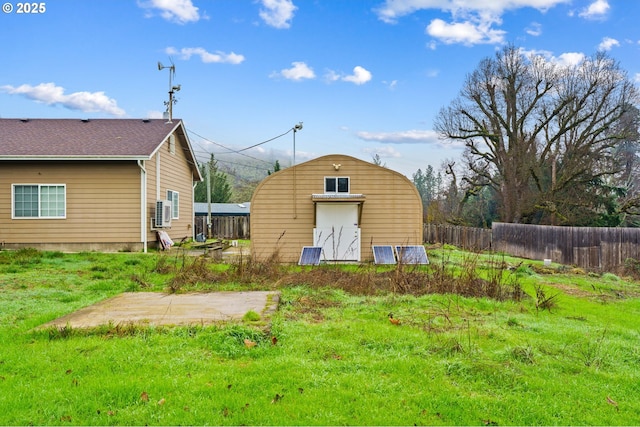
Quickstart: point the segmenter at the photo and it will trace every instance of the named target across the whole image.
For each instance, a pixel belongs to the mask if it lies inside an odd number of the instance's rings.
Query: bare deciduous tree
[[[558,211],[559,201],[564,207],[570,194],[576,203],[583,204],[597,179],[617,172],[612,161],[613,147],[625,136],[613,131],[622,116],[637,99],[636,88],[616,62],[601,52],[575,66],[560,65],[539,55],[527,55],[515,46],[507,46],[493,57],[483,60],[475,71],[468,75],[459,96],[449,105],[439,111],[434,127],[444,139],[464,140],[466,147],[465,159],[467,173],[463,179],[469,191],[486,186],[492,187],[498,196],[501,210],[501,220],[509,222],[519,222],[537,212],[546,212],[550,218],[562,217],[563,213]],[[577,189],[585,191],[582,195]]]

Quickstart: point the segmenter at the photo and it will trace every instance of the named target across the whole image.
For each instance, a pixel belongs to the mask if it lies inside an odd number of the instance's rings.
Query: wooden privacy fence
[[[612,271],[623,265],[628,258],[640,259],[640,228],[573,227],[500,223],[494,222],[491,229],[486,229],[436,224],[424,224],[424,243],[451,244],[467,250],[492,250],[523,258],[541,260],[548,259],[561,264],[572,265],[591,270]]]
[[[561,264],[574,265],[587,269],[613,270],[625,263],[628,258],[638,259],[640,255],[640,229],[636,228],[576,227],[548,226],[499,223],[492,223],[492,240],[493,250],[500,251],[516,256],[531,259],[550,259]]]
[[[423,239],[425,243],[433,243],[450,244],[466,250],[478,251],[491,249],[492,239],[492,230],[488,229],[467,227],[446,225],[442,224],[424,224]]]
[[[212,234],[211,238],[226,239],[250,239],[250,220],[248,216],[221,216],[219,217],[212,217],[212,226],[211,230]],[[206,236],[207,234],[207,216],[196,216],[194,219],[195,235],[202,233]]]

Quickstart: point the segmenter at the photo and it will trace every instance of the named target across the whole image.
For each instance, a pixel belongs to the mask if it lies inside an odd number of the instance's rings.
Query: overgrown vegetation
[[[176,270],[169,286],[171,293],[185,290],[206,289],[213,285],[214,289],[220,284],[231,283],[269,289],[300,285],[337,288],[356,295],[377,295],[386,293],[407,294],[418,296],[428,294],[455,294],[468,297],[486,297],[500,300],[509,299],[520,300],[525,294],[516,268],[504,260],[505,256],[495,256],[481,260],[479,254],[469,254],[454,260],[451,251],[442,251],[433,255],[435,262],[428,266],[412,265],[378,266],[370,263],[346,265],[327,264],[316,267],[294,267],[280,263],[277,253],[265,260],[260,260],[241,254],[225,268],[210,269],[206,258],[190,258],[182,256],[175,264]],[[162,259],[161,264],[166,265],[167,261]]]
[[[429,249],[430,266],[323,265],[318,267],[283,266],[274,259],[261,263],[244,254],[226,264],[176,251],[166,254],[66,254],[26,250],[0,253],[0,425],[166,425],[189,424],[243,425],[411,425],[631,425],[640,420],[640,405],[637,400],[640,326],[640,285],[628,277],[584,273],[579,270],[492,254],[473,254],[445,247]],[[91,330],[34,328],[62,315],[124,291],[178,292],[253,289],[279,289],[280,309],[268,318],[252,312],[236,322],[207,326],[164,327],[108,324]]]

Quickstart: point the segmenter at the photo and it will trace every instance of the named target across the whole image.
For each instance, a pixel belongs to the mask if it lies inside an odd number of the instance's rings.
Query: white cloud
[[[569,52],[563,53],[558,56],[554,56],[552,52],[544,50],[526,50],[522,49],[521,53],[528,57],[533,56],[541,56],[547,61],[551,62],[563,67],[574,66],[579,64],[586,59],[586,54],[579,52]]]
[[[374,10],[377,14],[380,20],[387,23],[396,23],[399,18],[423,10],[435,9],[450,13],[454,17],[467,15],[486,16],[490,15],[496,17],[501,16],[505,11],[523,8],[534,8],[543,12],[561,3],[570,3],[571,0],[493,0],[489,1],[471,0],[386,0],[383,6]]]
[[[281,76],[287,79],[296,81],[300,81],[304,79],[314,79],[316,76],[312,68],[303,62],[293,62],[291,68],[281,70],[280,72],[276,72],[272,73],[271,77],[276,77]]]
[[[360,66],[356,66],[353,70],[353,74],[341,78],[344,81],[353,83],[357,85],[361,85],[370,81],[372,77],[371,72]]]
[[[440,72],[440,70],[436,69],[428,69],[425,74],[427,78],[434,78],[439,76]]]
[[[400,153],[393,147],[387,146],[382,147],[376,147],[374,148],[368,147],[361,150],[365,153],[374,155],[376,154],[383,158],[398,158],[402,157]]]
[[[349,75],[342,75],[332,70],[328,70],[325,74],[325,79],[327,82],[342,81],[353,83],[357,85],[361,85],[368,82],[373,78],[371,72],[360,66],[356,66],[353,70],[353,74]]]
[[[357,138],[367,141],[371,141],[383,143],[400,144],[423,144],[438,143],[439,141],[438,134],[432,130],[406,130],[408,131],[390,132],[373,132],[361,131],[356,134]]]
[[[585,60],[586,56],[584,53],[576,52],[567,52],[559,55],[556,61],[559,65],[568,66],[574,66],[580,63]]]
[[[263,7],[264,8],[260,10],[259,15],[267,25],[280,29],[285,29],[290,27],[295,11],[297,8],[291,0],[259,0]]]
[[[572,0],[493,0],[489,1],[471,0],[386,0],[382,6],[373,10],[381,21],[392,24],[397,22],[399,18],[423,10],[439,10],[452,15],[449,23],[442,19],[434,19],[426,29],[427,34],[448,44],[459,43],[470,45],[482,43],[487,44],[500,44],[504,42],[506,32],[492,27],[502,25],[502,15],[507,11],[523,8],[534,8],[542,12],[562,3],[568,3]],[[527,31],[532,35],[539,35],[540,28],[534,23]],[[433,50],[436,44],[432,43],[428,46]]]
[[[448,23],[440,19],[435,19],[426,27],[426,33],[433,37],[441,40],[446,44],[461,43],[467,45],[490,43],[491,44],[502,43],[504,40],[505,31],[488,28],[491,26],[484,23],[476,24],[469,21],[464,22]]]
[[[341,79],[341,77],[339,74],[332,70],[329,70],[325,73],[324,78],[329,83],[337,81]]]
[[[620,44],[618,40],[608,37],[604,37],[602,41],[598,46],[598,50],[604,51],[608,51],[610,50],[614,47],[620,46]]]
[[[125,111],[117,106],[117,102],[113,99],[106,96],[104,92],[75,92],[67,95],[64,93],[65,89],[52,83],[42,83],[36,86],[25,84],[15,87],[9,85],[1,86],[0,89],[10,94],[22,95],[29,99],[49,105],[59,105],[72,110],[77,110],[85,112],[101,112],[116,116],[125,116]]]
[[[199,12],[199,8],[194,6],[191,0],[147,0],[145,1],[139,0],[137,5],[147,10],[149,16],[153,16],[153,10],[156,9],[160,11],[160,15],[167,21],[183,24],[190,22],[197,22],[201,17]]]
[[[178,50],[172,47],[168,47],[165,51],[168,55],[179,55],[180,59],[189,60],[194,55],[199,56],[204,63],[222,63],[239,64],[246,60],[244,56],[233,52],[229,53],[218,51],[214,53],[207,52],[204,48],[199,47],[191,48],[183,48],[178,51]]]
[[[587,7],[580,12],[578,16],[588,19],[603,19],[606,15],[610,7],[607,0],[596,0]]]
[[[383,81],[382,83],[386,86],[391,90],[394,90],[397,86],[398,82],[397,80],[393,80],[391,81]]]
[[[389,144],[420,144],[437,145],[439,148],[459,150],[465,147],[464,141],[454,140],[443,140],[434,130],[406,130],[408,131],[388,132],[372,132],[362,131],[355,134],[361,140]],[[382,151],[374,148],[369,152],[379,154],[383,157],[400,157],[393,155],[384,155],[385,150],[394,150],[390,152],[395,152],[394,148],[383,148]]]
[[[164,118],[164,112],[156,110],[152,110],[147,112],[147,116],[146,117],[150,119],[160,119]]]
[[[525,30],[527,34],[528,34],[535,37],[540,36],[542,33],[542,28],[541,24],[536,22],[532,22]]]
[[[636,73],[634,76],[634,81],[639,84],[640,84],[640,73]]]

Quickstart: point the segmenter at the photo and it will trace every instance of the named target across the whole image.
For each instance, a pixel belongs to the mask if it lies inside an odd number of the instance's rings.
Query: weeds
[[[592,341],[588,336],[587,340],[579,344],[576,349],[576,353],[579,360],[587,367],[597,367],[601,365],[604,359],[603,352],[603,345],[607,331],[606,329],[603,329],[602,334]]]
[[[423,265],[398,263],[393,267],[364,264],[353,265],[327,264],[316,267],[292,267],[281,262],[277,248],[268,258],[262,259],[241,253],[222,269],[216,267],[219,263],[206,257],[192,257],[180,250],[173,258],[164,254],[158,255],[155,265],[149,273],[173,274],[166,286],[168,292],[177,293],[186,289],[215,290],[219,283],[234,283],[252,287],[268,288],[304,285],[314,287],[329,287],[343,290],[354,295],[375,295],[383,293],[391,293],[416,296],[428,294],[453,294],[468,297],[485,297],[497,300],[519,300],[525,295],[520,282],[520,274],[502,259],[493,258],[482,264],[477,253],[455,262],[444,256],[433,257],[440,260],[437,264]],[[130,279],[143,290],[149,287],[149,281],[145,273],[136,273]]]
[[[272,258],[261,261],[245,256],[238,257],[226,272],[219,280],[247,284],[258,284],[272,286],[292,286],[305,285],[313,287],[329,287],[341,289],[355,295],[375,295],[388,292],[409,295],[442,294],[453,294],[470,297],[486,297],[498,300],[511,299],[520,300],[524,294],[518,275],[513,273],[505,262],[490,261],[485,268],[487,274],[481,275],[477,256],[466,258],[459,267],[443,257],[439,264],[426,266],[398,264],[392,269],[371,264],[361,264],[349,267],[331,264],[308,268],[292,268],[280,263],[276,252]]]
[[[152,285],[149,281],[146,274],[132,274],[130,278],[132,282],[136,284],[138,286],[143,289],[147,289],[151,287]]]
[[[550,312],[557,306],[557,301],[558,293],[548,296],[543,286],[539,284],[534,284],[535,296],[535,306],[537,312],[547,310]]]
[[[168,289],[169,293],[178,293],[184,286],[193,285],[204,282],[207,283],[214,282],[217,276],[210,268],[210,261],[203,257],[189,257],[183,252],[181,260],[181,264],[168,284]]]
[[[229,270],[228,278],[241,283],[255,283],[276,282],[282,275],[285,269],[280,260],[279,250],[276,249],[266,260],[258,261],[255,257],[247,256],[241,252],[232,264]]]
[[[535,354],[533,348],[529,345],[525,346],[517,346],[511,349],[510,353],[512,358],[519,362],[527,364],[535,364]]]
[[[640,278],[640,260],[633,258],[628,258],[624,260],[623,270],[624,274],[629,275],[637,279]]]

